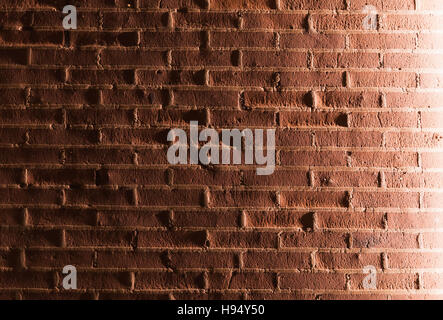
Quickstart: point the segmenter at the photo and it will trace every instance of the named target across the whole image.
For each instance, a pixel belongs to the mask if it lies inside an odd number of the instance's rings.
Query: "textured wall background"
[[[68,298],[239,299],[442,298],[443,287],[443,193],[443,33],[443,3],[439,0],[98,0],[82,1],[0,0],[0,298]],[[187,128],[191,119],[211,128],[276,128],[277,170],[272,176],[256,176],[254,166],[172,166],[166,161],[167,133],[171,128]],[[77,266],[79,290],[67,291],[61,286],[63,265]],[[78,30],[65,31],[62,26],[64,4],[78,7]],[[379,12],[377,30],[364,30],[364,5],[374,5]],[[364,266],[377,267],[377,290],[363,289]]]

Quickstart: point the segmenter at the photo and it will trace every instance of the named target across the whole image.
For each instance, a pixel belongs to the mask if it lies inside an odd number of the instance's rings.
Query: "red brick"
[[[243,264],[244,268],[273,269],[309,269],[311,260],[310,253],[294,252],[263,252],[249,251],[243,255]]]
[[[170,85],[202,85],[205,81],[205,75],[203,71],[173,70],[172,71],[160,70],[155,71],[153,70],[141,70],[137,72],[137,84],[146,85],[151,85],[153,86],[161,84]]]
[[[269,48],[275,47],[275,38],[273,32],[248,32],[244,31],[242,32],[212,32],[210,40],[211,47],[217,48],[222,47],[248,48],[252,47]]]
[[[130,276],[128,272],[102,271],[98,272],[94,271],[84,271],[80,270],[82,271],[78,271],[78,289],[114,289],[112,288],[120,289],[130,289],[131,285]]]
[[[392,0],[388,2],[380,0],[375,0],[371,2],[371,4],[380,10],[413,10],[415,9],[415,5],[413,0]],[[355,0],[351,2],[350,10],[360,10],[364,8],[368,3],[366,0]]]
[[[4,164],[58,164],[60,161],[60,150],[56,148],[32,148],[28,147],[24,148],[23,147],[19,148],[2,147],[0,150],[0,161]]]
[[[64,82],[65,74],[64,70],[58,69],[0,69],[0,83],[5,84],[5,83],[10,84],[16,83],[17,84],[21,83],[30,84],[58,84]]]
[[[33,129],[29,130],[29,143],[34,144],[43,145],[41,144],[50,145],[63,144],[74,145],[95,144],[99,142],[99,135],[97,130],[70,129],[66,130],[59,128],[55,129]]]
[[[379,269],[382,267],[382,259],[381,254],[377,253],[342,253],[318,252],[316,255],[316,267],[320,269],[331,270],[364,269],[363,268],[368,265],[371,265]]]
[[[231,0],[233,1],[223,2],[215,2],[211,5],[211,9],[214,10],[243,9],[275,9],[275,4],[273,0]]]
[[[288,165],[297,166],[346,166],[346,152],[334,151],[281,151],[280,154],[281,164],[285,166],[290,166]]]
[[[159,12],[103,12],[103,28],[108,29],[119,29],[123,26],[126,28],[159,28],[167,26],[167,14]]]
[[[311,106],[312,103],[308,93],[304,92],[278,91],[268,92],[256,91],[258,92],[248,91],[244,91],[244,102],[246,106],[265,106],[298,107]],[[268,80],[264,83],[275,84],[275,78],[270,74],[262,72],[238,73],[222,72],[217,73],[211,72],[211,76],[217,74],[226,75],[226,81],[236,75],[245,75],[241,77],[242,81],[250,81],[251,76],[258,78],[252,83],[263,83],[263,76],[266,75]],[[219,79],[216,83],[220,83]]]
[[[101,130],[102,136],[102,143],[107,145],[124,144],[136,145],[151,144],[167,144],[167,134],[168,132],[164,129],[140,129],[118,128],[106,128]]]
[[[424,273],[423,276],[423,288],[426,289],[436,289],[441,287],[443,283],[443,275],[439,273]]]
[[[216,127],[222,127],[226,128],[241,127],[257,126],[262,127],[272,127],[274,124],[275,113],[271,111],[254,111],[250,110],[246,111],[222,110],[212,110],[211,113],[211,124]]]
[[[281,234],[281,241],[282,247],[289,248],[297,248],[301,247],[310,248],[348,248],[348,236],[346,233],[338,232],[320,232],[285,232]]]
[[[70,44],[76,46],[117,46],[130,47],[138,45],[138,34],[135,32],[119,32],[101,31],[97,32],[77,31],[70,31]]]
[[[231,211],[211,210],[207,209],[202,211],[174,211],[173,225],[177,227],[204,227],[208,228],[225,227],[236,227],[239,225],[240,217],[240,211]]]
[[[350,75],[352,87],[400,87],[402,88],[416,87],[416,77],[415,73],[399,72],[351,72]]]
[[[270,71],[211,71],[209,74],[209,83],[213,86],[248,86],[252,87],[269,86],[276,86],[275,73]],[[267,93],[258,93],[245,92],[245,104],[249,106],[249,105],[253,104],[255,105],[260,103],[259,100],[263,101],[263,100],[267,98],[263,95]]]
[[[28,61],[28,54],[26,49],[8,48],[3,48],[1,49],[0,50],[0,64],[11,65],[26,65]]]
[[[178,169],[174,169],[174,184],[181,185],[231,185],[241,185],[241,174],[239,171],[223,170],[217,169],[213,170],[191,169],[180,169],[176,168]]]
[[[415,49],[415,34],[393,33],[384,33],[370,34],[364,33],[366,34],[350,34],[350,47],[354,49]]]
[[[297,30],[304,29],[305,25],[305,20],[306,16],[304,14],[294,13],[278,13],[274,12],[270,13],[259,13],[247,12],[242,15],[243,23],[243,28],[247,29],[264,28],[274,30],[283,29]]]
[[[238,65],[237,60],[238,52],[234,51],[210,50],[195,50],[193,51],[174,51],[172,54],[172,65],[177,66],[234,66]]]
[[[246,228],[267,228],[288,227],[308,229],[312,229],[314,221],[313,218],[313,214],[309,212],[301,212],[288,210],[268,211],[261,211],[248,210],[246,213]]]
[[[382,133],[375,131],[334,131],[319,131],[315,133],[316,145],[321,146],[351,147],[363,148],[364,147],[381,147],[382,143]]]
[[[231,13],[205,12],[178,12],[174,14],[175,26],[178,28],[236,28],[238,25],[238,17],[235,13]]]
[[[80,70],[70,70],[68,78],[68,82],[74,84],[118,84],[122,85],[126,84],[129,85],[135,83],[135,75],[133,70],[86,70],[82,69]]]
[[[385,225],[384,219],[386,214],[382,212],[376,212],[372,213],[366,212],[361,213],[337,212],[326,212],[316,212],[315,219],[316,224],[319,228],[338,229],[380,229],[384,229]]]
[[[3,247],[11,247],[15,248],[28,247],[57,247],[61,242],[61,231],[54,229],[48,230],[44,230],[38,229],[34,230],[30,228],[10,228],[6,229],[2,229],[2,231],[0,234],[0,242]]]
[[[443,55],[439,54],[420,54],[398,53],[389,53],[384,55],[383,63],[385,68],[402,68],[400,69],[409,68],[417,68],[419,69],[424,68],[442,68],[443,65],[441,61],[442,61]]]
[[[274,171],[273,175],[258,176],[254,170],[243,171],[243,181],[244,185],[249,186],[308,186],[309,183],[308,178],[308,173],[305,171],[279,170]]]
[[[205,91],[181,90],[175,90],[174,93],[174,100],[177,105],[186,106],[218,106],[233,107],[237,107],[239,102],[239,93],[236,91],[217,90]]]
[[[107,247],[111,246],[116,247],[125,247],[129,249],[132,236],[130,231],[112,230],[104,230],[97,229],[93,230],[65,230],[66,244],[67,247]]]
[[[239,273],[235,272],[228,272],[224,273],[209,273],[209,288],[212,289],[275,289],[275,276],[273,273],[243,272]]]
[[[361,91],[328,91],[324,92],[318,92],[317,95],[319,99],[319,103],[321,107],[334,108],[358,108],[362,107],[367,108],[378,108],[380,103],[380,98],[379,94],[375,92]]]
[[[141,125],[155,126],[160,125],[189,125],[190,121],[198,121],[202,125],[206,125],[206,114],[205,110],[201,109],[197,110],[190,110],[186,109],[182,110],[178,110],[175,108],[165,108],[160,110],[154,109],[137,109],[137,118]]]
[[[164,211],[137,210],[129,209],[119,210],[117,209],[115,210],[102,210],[98,211],[97,218],[95,222],[100,226],[110,227],[131,226],[160,227],[169,226],[168,212]]]
[[[158,31],[147,31],[140,34],[141,41],[141,47],[160,48],[178,47],[184,48],[193,47],[198,48],[201,43],[201,34],[198,32],[180,32]]]
[[[195,248],[204,247],[206,240],[206,233],[203,231],[181,231],[142,231],[138,233],[138,242],[137,240],[138,247],[161,248]]]
[[[379,183],[379,177],[378,172],[347,171],[337,171],[333,172],[327,171],[314,171],[314,185],[321,187],[377,187]]]
[[[175,273],[177,272],[160,272],[155,271],[151,272],[140,272],[136,274],[135,288],[139,290],[142,289],[186,289],[193,289],[203,288],[204,284],[203,276],[201,273],[197,272]]]
[[[354,192],[352,199],[352,203],[353,207],[362,208],[419,208],[419,194],[414,192],[365,192],[361,192]]]
[[[301,287],[303,288],[320,290],[323,289],[343,290],[345,286],[346,279],[344,274],[336,273],[313,273],[304,272],[300,273],[288,273],[280,275],[280,287],[283,289],[296,289]]]
[[[35,65],[70,65],[91,66],[95,66],[97,63],[97,51],[88,49],[87,50],[65,49],[45,49],[33,48],[31,56],[31,63]]]
[[[54,287],[54,280],[53,273],[49,271],[22,271],[18,272],[12,271],[2,271],[0,274],[0,286],[3,288],[34,288],[49,289]]]
[[[113,109],[103,108],[101,109],[83,109],[67,110],[66,115],[67,123],[71,125],[112,125],[110,124],[118,125],[116,124],[125,125],[130,125],[134,122],[133,115],[133,110],[119,110]]]
[[[385,167],[387,168],[392,167],[396,168],[403,167],[418,167],[418,157],[417,153],[413,152],[376,152],[378,153],[370,152],[353,152],[350,154],[351,162],[353,167]]]
[[[296,72],[282,72],[280,76],[281,80],[281,85],[285,87],[300,87],[304,88],[309,87],[342,87],[344,84],[343,79],[343,73],[339,72],[328,72],[316,71],[314,72],[298,71]]]
[[[322,2],[318,2],[314,0],[282,0],[280,5],[282,9],[292,10],[296,10],[315,9],[327,9],[342,10],[346,8],[345,2],[338,0],[334,0]]]
[[[60,192],[55,189],[39,189],[35,188],[23,189],[14,189],[10,188],[8,189],[2,188],[0,191],[0,204],[32,204],[36,203],[45,204],[56,204],[59,202]]]
[[[264,51],[244,51],[242,59],[243,65],[247,67],[275,67],[284,65],[286,67],[296,67],[300,68],[307,67],[307,63],[308,61],[306,53],[298,52]]]
[[[428,192],[424,194],[424,206],[427,208],[442,208],[443,206],[443,198],[441,192]]]
[[[13,208],[7,209],[9,208],[2,208],[4,209],[0,209],[0,224],[4,226],[21,226],[24,219],[24,211],[21,209],[17,208]]]
[[[171,256],[170,267],[191,268],[236,268],[238,259],[236,254],[231,252],[213,251],[198,251],[194,252],[180,251],[172,252]]]
[[[71,164],[133,164],[133,154],[130,149],[110,148],[102,149],[104,148],[84,148],[80,147],[78,148],[67,148],[65,151],[66,163]]]
[[[277,244],[277,239],[278,235],[274,232],[264,232],[252,231],[244,232],[222,231],[211,231],[208,239],[210,247],[223,248],[276,248]]]
[[[429,169],[432,168],[442,168],[443,166],[443,153],[441,152],[425,152],[421,154],[423,168]]]
[[[429,252],[416,253],[410,252],[401,252],[397,253],[393,252],[388,254],[389,267],[395,269],[404,269],[413,266],[416,268],[440,268],[443,264],[443,260],[441,254],[437,253]]]
[[[133,204],[133,194],[131,190],[127,190],[121,189],[117,190],[105,189],[73,189],[71,190],[66,190],[66,200],[67,204],[76,205],[74,204],[103,205],[129,205]]]
[[[350,121],[351,127],[362,128],[394,127],[399,128],[417,128],[419,123],[418,118],[419,118],[418,113],[408,112],[393,112],[367,113],[369,112],[361,113],[357,113],[355,112],[350,115]]]
[[[0,94],[2,97],[1,105],[8,105],[10,104],[13,105],[20,105],[25,103],[25,93],[23,89],[3,88],[0,89]]]
[[[280,40],[280,46],[283,48],[303,48],[307,49],[314,48],[318,49],[322,48],[327,49],[345,49],[345,39],[344,35],[336,34],[311,34],[305,33],[301,34],[293,33],[282,33]]]
[[[28,267],[35,268],[43,267],[46,268],[62,268],[66,265],[75,265],[77,268],[82,267],[92,267],[93,264],[94,252],[90,250],[67,250],[65,249],[61,250],[35,249],[26,250],[26,263]]]
[[[83,226],[96,226],[96,213],[94,209],[73,209],[69,208],[51,209],[44,209],[32,208],[27,210],[27,224],[35,226],[70,226],[74,225]]]
[[[439,132],[421,132],[417,133],[405,132],[387,132],[385,136],[386,142],[386,146],[392,148],[437,148],[443,146],[443,135]]]
[[[355,14],[354,13],[350,14],[339,14],[335,15],[327,14],[314,14],[311,16],[312,22],[313,27],[318,31],[343,30],[365,30],[364,21],[366,14],[364,13],[359,13]]]
[[[320,68],[375,68],[379,67],[380,63],[380,59],[378,53],[334,53],[327,52],[323,53],[314,54],[314,66]]]
[[[132,49],[122,50],[120,47],[115,49],[104,49],[100,54],[100,63],[105,66],[106,65],[110,65],[114,66],[117,65],[158,66],[166,66],[166,56],[165,52],[161,51],[146,50],[136,49]]]
[[[118,90],[103,90],[102,95],[103,103],[113,105],[155,105],[164,104],[167,98],[167,92],[160,90],[148,90],[139,88],[134,90],[126,90],[122,89]]]
[[[381,28],[382,31],[389,30],[406,30],[410,31],[415,30],[419,31],[426,30],[443,30],[440,23],[441,17],[437,15],[429,14],[401,15],[403,14],[386,14],[383,18],[383,22]]]
[[[49,169],[32,169],[28,171],[27,176],[27,180],[29,184],[36,185],[65,185],[69,184],[74,185],[80,185],[95,184],[95,171],[91,169]]]
[[[3,45],[62,45],[64,41],[63,31],[46,31],[38,30],[40,31],[32,30],[0,30],[0,44]]]
[[[141,251],[131,252],[119,250],[98,250],[97,253],[96,266],[99,268],[161,268],[165,267],[163,258],[164,254],[162,252],[152,251]]]
[[[62,105],[71,104],[75,105],[90,104],[99,104],[99,91],[95,89],[71,89],[67,88],[65,89],[31,89],[30,99],[31,103],[37,105]]]
[[[371,248],[404,249],[411,248],[411,249],[419,247],[418,238],[418,234],[401,232],[356,232],[352,234],[352,248]]]
[[[379,290],[410,290],[419,289],[419,285],[418,274],[410,273],[391,273],[387,274],[383,273],[377,273],[376,282],[376,288]],[[351,276],[350,285],[353,290],[364,290],[363,281],[367,274],[352,274]]]
[[[210,206],[213,207],[275,207],[275,195],[273,192],[263,191],[212,191],[210,197]]]
[[[202,191],[197,189],[189,190],[184,190],[176,189],[171,190],[151,189],[152,190],[144,189],[140,189],[138,192],[138,200],[140,205],[155,206],[166,206],[172,204],[175,206],[200,206],[202,198]]]
[[[279,113],[280,117],[280,121],[281,125],[285,126],[308,127],[325,127],[329,126],[340,127],[347,127],[348,119],[348,115],[344,113],[334,112],[311,112],[289,111],[283,111]]]

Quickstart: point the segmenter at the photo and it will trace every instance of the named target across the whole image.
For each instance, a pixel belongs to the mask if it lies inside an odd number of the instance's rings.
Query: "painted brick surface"
[[[11,299],[386,299],[434,299],[443,297],[443,54],[443,3],[439,0],[164,0],[59,0],[0,0],[0,298]],[[168,130],[187,127],[193,119],[209,129],[276,129],[276,170],[271,176],[257,176],[253,165],[170,165],[166,159]],[[64,5],[76,5],[78,12],[78,29],[66,31],[62,25]],[[64,290],[62,268],[70,264],[78,269],[78,290]],[[377,269],[377,289],[364,288],[364,268],[369,265]],[[367,29],[365,5],[373,5],[377,11],[374,29]]]

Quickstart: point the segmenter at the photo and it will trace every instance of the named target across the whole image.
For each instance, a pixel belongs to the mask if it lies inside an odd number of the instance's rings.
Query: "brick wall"
[[[443,130],[443,3],[437,0],[72,0],[0,0],[0,298],[24,299],[41,298],[107,299],[126,298],[163,299],[243,299],[442,298],[443,283]],[[171,165],[166,161],[168,131],[172,128],[188,128],[191,119],[213,129],[276,128],[276,171],[270,176],[258,176],[251,165]],[[69,291],[62,287],[64,265],[74,265],[78,272],[78,289]],[[63,30],[64,5],[77,6],[78,30]],[[363,285],[367,265],[377,268],[376,289],[368,290]],[[379,12],[374,30],[365,26],[369,13],[362,8],[372,4]]]

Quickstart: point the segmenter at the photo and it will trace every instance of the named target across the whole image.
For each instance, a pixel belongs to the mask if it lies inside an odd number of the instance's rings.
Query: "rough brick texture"
[[[0,0],[0,297],[7,299],[346,299],[442,299],[443,279],[443,2],[439,0],[147,0]],[[276,171],[271,176],[257,176],[253,165],[171,165],[166,161],[167,133],[172,128],[187,128],[192,119],[210,128],[276,128]],[[64,30],[62,8],[69,3],[78,7],[78,30]],[[78,272],[78,290],[68,291],[62,287],[64,265],[76,265]],[[377,289],[364,289],[364,267],[372,264],[377,270]],[[375,30],[366,30],[364,6],[370,4],[378,9]]]

